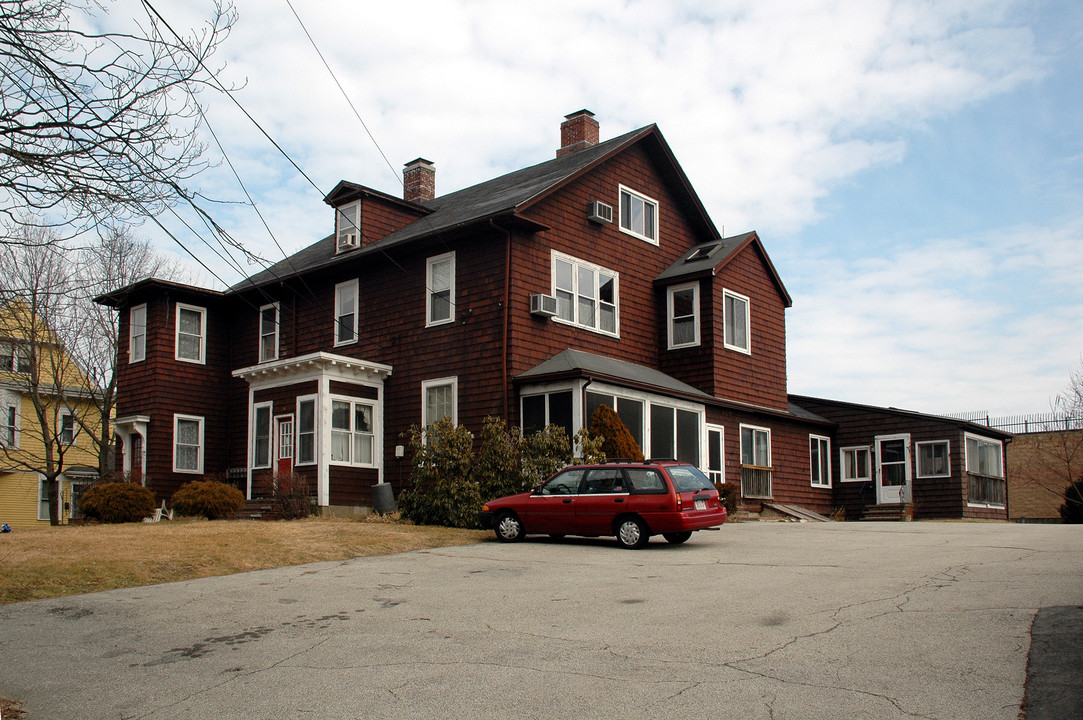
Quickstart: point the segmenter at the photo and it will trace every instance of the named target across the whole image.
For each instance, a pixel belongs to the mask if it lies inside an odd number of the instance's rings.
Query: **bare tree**
[[[66,344],[80,364],[86,379],[85,391],[95,406],[96,418],[86,418],[85,430],[92,437],[98,460],[98,472],[103,477],[109,472],[112,437],[110,422],[116,403],[117,377],[116,373],[119,342],[118,318],[115,309],[94,302],[93,298],[150,277],[171,280],[180,279],[182,272],[179,264],[154,251],[148,240],[133,236],[128,226],[112,225],[103,230],[96,244],[81,251],[76,261],[80,287],[76,288],[76,301],[73,321],[57,331],[66,337]]]
[[[6,358],[10,357],[1,382],[17,396],[19,417],[18,442],[0,442],[0,467],[5,470],[41,473],[47,490],[51,524],[60,524],[60,511],[58,478],[64,472],[78,426],[85,423],[86,379],[66,352],[53,328],[66,326],[74,316],[76,289],[72,272],[54,232],[47,229],[34,230],[24,225],[20,244],[0,247],[0,319]]]
[[[1058,498],[1064,498],[1066,488],[1076,481],[1083,480],[1083,361],[1080,367],[1070,373],[1069,382],[1050,404],[1054,417],[1053,426],[1064,428],[1059,430],[1051,430],[1030,435],[1028,444],[1034,449],[1028,457],[1035,467],[1026,473],[1033,485]],[[1027,436],[1020,436],[1019,442]]]
[[[232,5],[216,4],[212,18],[185,38],[175,34],[149,3],[142,4],[147,13],[135,33],[91,32],[94,12],[105,8],[95,0],[0,0],[0,214],[9,228],[20,225],[28,217],[49,217],[70,236],[95,225],[129,216],[150,216],[176,201],[194,203],[194,197],[182,185],[205,166],[196,130],[201,116],[196,96],[207,85],[219,86],[207,63],[237,19]],[[6,232],[3,243],[41,241],[42,235]]]

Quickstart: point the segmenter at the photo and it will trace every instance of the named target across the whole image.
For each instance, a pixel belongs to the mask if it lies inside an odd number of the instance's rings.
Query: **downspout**
[[[505,270],[503,304],[502,333],[502,393],[503,415],[506,423],[510,420],[508,384],[509,342],[509,330],[510,312],[509,308],[510,296],[511,246],[511,232],[498,226],[492,218],[489,223],[493,229],[505,233]]]

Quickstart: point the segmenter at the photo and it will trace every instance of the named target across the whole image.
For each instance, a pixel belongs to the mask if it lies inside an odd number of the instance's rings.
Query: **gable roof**
[[[698,244],[687,252],[655,278],[655,284],[670,284],[675,281],[714,275],[734,258],[745,248],[751,246],[759,253],[768,272],[784,300],[786,307],[792,307],[792,300],[756,232],[750,232]]]
[[[718,232],[657,126],[652,124],[578,151],[516,171],[422,203],[405,203],[427,213],[415,221],[358,250],[337,255],[333,234],[231,287],[228,292],[238,292],[357,258],[375,254],[438,234],[501,218],[512,219],[534,229],[543,229],[520,215],[533,205],[612,157],[639,142],[655,162],[662,176],[677,187],[675,194],[693,225],[706,237],[719,238]],[[330,202],[360,194],[383,198],[390,196],[350,183],[340,182],[325,200]]]

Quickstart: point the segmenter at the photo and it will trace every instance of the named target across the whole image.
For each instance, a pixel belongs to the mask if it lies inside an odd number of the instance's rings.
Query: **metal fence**
[[[1083,429],[1083,416],[1075,416],[1056,413],[1037,413],[1013,416],[992,417],[986,412],[980,411],[968,413],[953,414],[946,416],[952,418],[966,421],[996,429],[1018,434]]]

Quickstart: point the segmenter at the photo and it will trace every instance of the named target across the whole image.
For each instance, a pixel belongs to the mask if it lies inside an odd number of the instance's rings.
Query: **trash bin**
[[[392,487],[389,483],[377,483],[373,488],[373,494],[374,510],[381,515],[385,515],[396,511],[397,507],[394,497]]]

